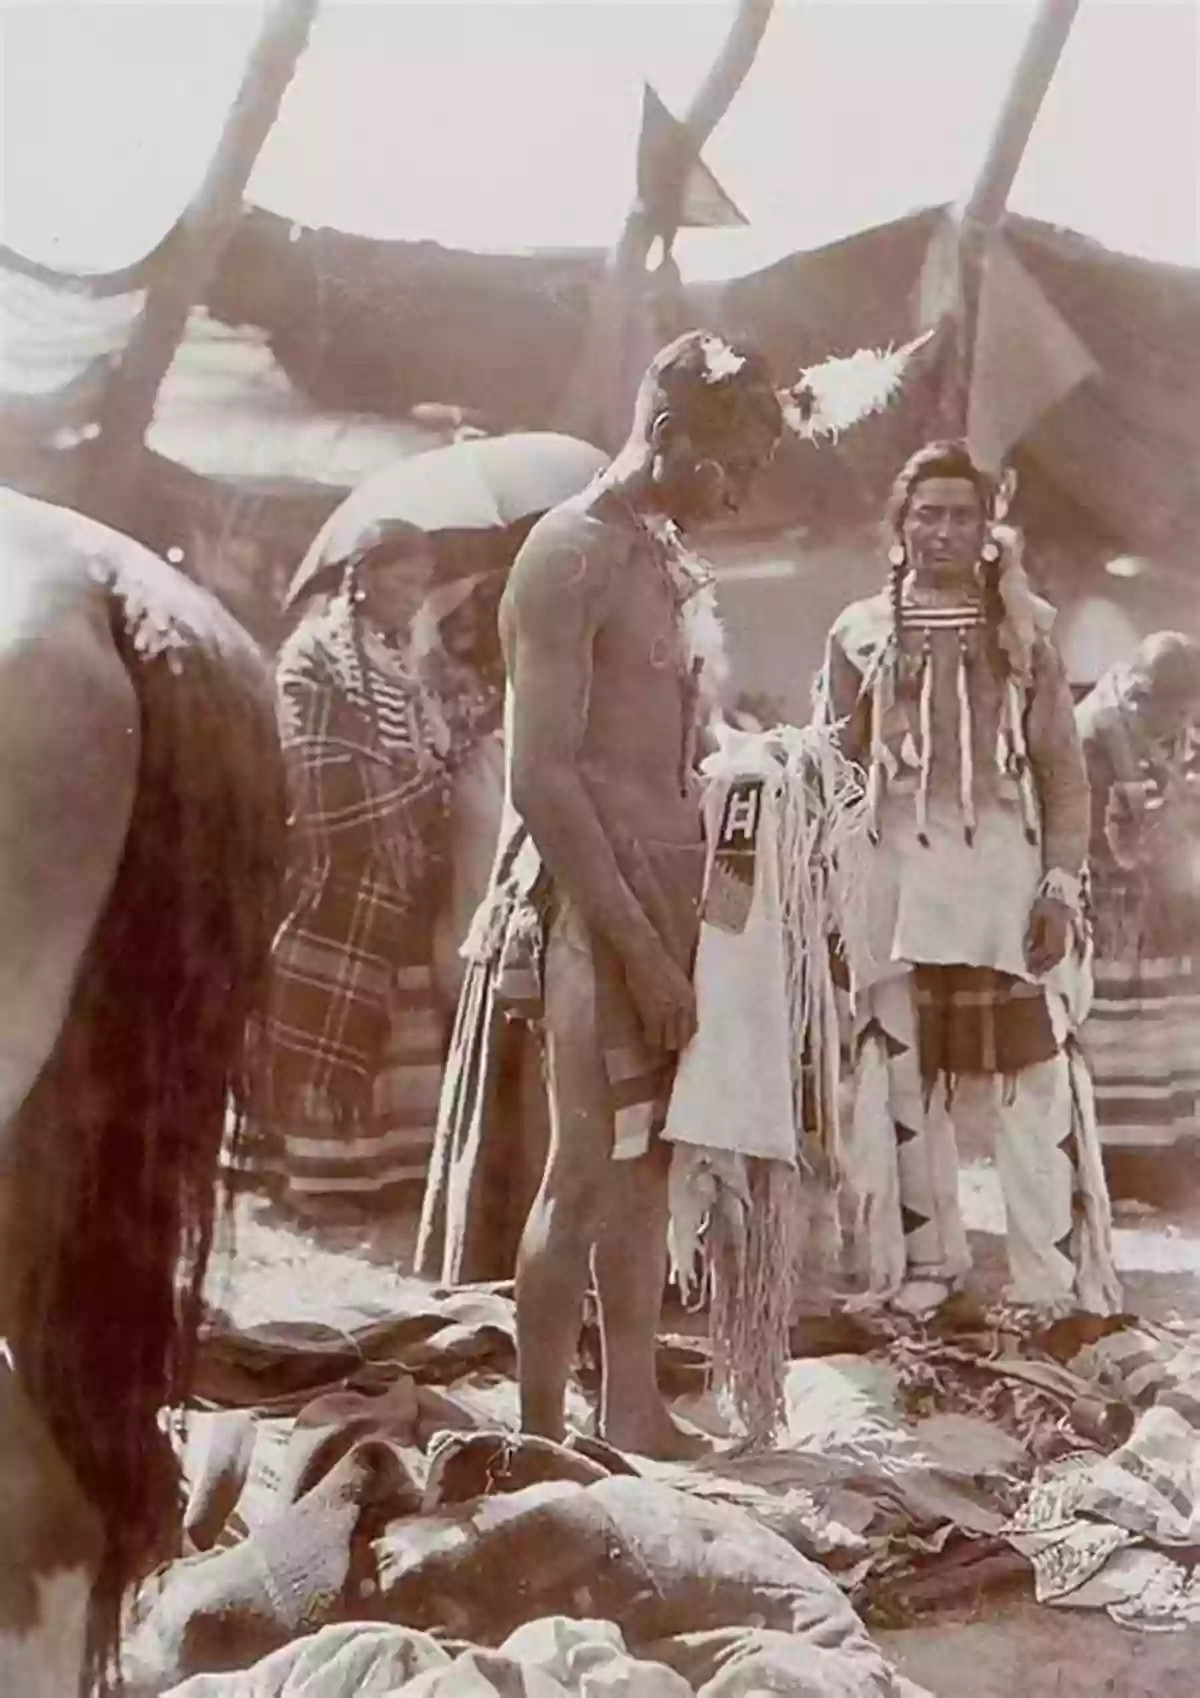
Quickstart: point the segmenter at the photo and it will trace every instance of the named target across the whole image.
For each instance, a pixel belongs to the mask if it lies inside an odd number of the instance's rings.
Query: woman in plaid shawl
[[[493,575],[471,550],[406,526],[388,525],[381,539],[340,567],[337,593],[314,602],[280,653],[277,671],[278,712],[290,786],[290,851],[283,920],[275,938],[265,1057],[271,1152],[289,1209],[307,1220],[357,1220],[424,1188],[446,1038],[433,978],[434,922],[443,895],[454,779],[498,718],[499,692],[464,659],[474,618],[473,597]]]

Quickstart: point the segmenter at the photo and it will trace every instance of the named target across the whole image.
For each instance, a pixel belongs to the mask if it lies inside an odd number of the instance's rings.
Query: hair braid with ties
[[[896,652],[899,656],[902,645],[903,611],[903,591],[907,568],[907,561],[901,548],[895,546],[889,555],[889,569],[888,586],[890,601],[893,632],[893,644]]]

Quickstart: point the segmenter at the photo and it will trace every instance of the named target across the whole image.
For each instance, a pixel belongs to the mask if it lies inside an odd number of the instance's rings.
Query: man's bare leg
[[[593,1243],[602,1218],[613,1134],[608,1090],[596,1037],[594,978],[590,962],[557,936],[551,936],[546,966],[545,1011],[550,1144],[544,1175],[522,1236],[516,1275],[518,1362],[522,1430],[557,1440],[564,1437],[566,1387],[578,1346]]]
[[[586,951],[561,935],[551,935],[544,979],[550,1146],[544,1175],[521,1240],[516,1283],[518,1356],[522,1431],[562,1440],[566,1388],[577,1350],[593,1249],[601,1309],[604,1361],[601,1432],[616,1447],[665,1458],[687,1457],[706,1447],[674,1423],[657,1390],[655,1348],[667,1267],[667,1187],[669,1151],[663,1146],[641,1160],[614,1162],[611,1100],[596,1022],[594,969]]]
[[[669,1147],[660,1144],[642,1159],[609,1162],[605,1217],[596,1247],[595,1262],[603,1341],[603,1377],[600,1434],[618,1449],[667,1460],[684,1460],[705,1453],[710,1447],[701,1436],[684,1430],[672,1418],[657,1387],[656,1343],[668,1266],[667,1248]]]

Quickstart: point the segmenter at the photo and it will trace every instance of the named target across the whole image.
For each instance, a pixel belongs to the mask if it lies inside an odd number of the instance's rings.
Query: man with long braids
[[[847,608],[830,633],[822,707],[842,728],[844,749],[865,769],[874,869],[862,911],[843,925],[854,1006],[855,1106],[850,1175],[861,1205],[872,1291],[917,1314],[935,1309],[970,1266],[959,1202],[956,1132],[991,1136],[1006,1207],[1012,1302],[1055,1313],[1077,1307],[1109,1313],[1119,1298],[1112,1261],[1110,1217],[1087,1072],[1074,1040],[1087,994],[1080,881],[1088,846],[1089,792],[1068,685],[1050,634],[1054,611],[1032,593],[1021,565],[1018,534],[999,522],[998,488],[959,442],[936,442],[919,450],[898,475],[890,506],[890,581],[886,592]]]

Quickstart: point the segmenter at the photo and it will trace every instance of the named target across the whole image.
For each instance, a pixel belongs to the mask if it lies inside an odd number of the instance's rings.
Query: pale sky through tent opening
[[[678,112],[720,43],[732,7],[711,0],[325,0],[311,45],[252,181],[249,198],[293,220],[370,235],[483,249],[609,245],[618,231],[631,194],[643,78]],[[752,223],[748,231],[685,233],[677,251],[691,277],[734,275],[968,191],[1035,8],[1034,0],[780,0],[753,73],[705,156]],[[258,4],[190,1],[7,0],[0,18],[4,110],[0,239],[28,256],[65,269],[109,271],[140,257],[159,240],[202,174],[262,14]],[[1118,250],[1169,263],[1200,264],[1200,0],[1085,0],[1011,199],[1015,210],[1079,230]]]

